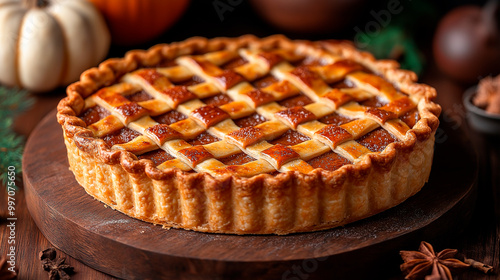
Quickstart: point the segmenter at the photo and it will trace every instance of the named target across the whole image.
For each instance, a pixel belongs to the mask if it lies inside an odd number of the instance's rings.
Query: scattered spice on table
[[[39,253],[40,261],[41,259],[43,269],[49,272],[49,280],[70,280],[70,275],[74,273],[74,268],[71,266],[65,263],[67,257],[57,258],[57,251],[53,248],[49,248],[44,250]]]

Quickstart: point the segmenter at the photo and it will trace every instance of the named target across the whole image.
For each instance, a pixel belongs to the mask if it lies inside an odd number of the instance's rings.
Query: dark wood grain
[[[42,250],[53,246],[40,232],[28,212],[23,188],[21,187],[16,194],[16,217],[18,218],[16,222],[16,265],[19,270],[18,280],[29,279],[48,279],[48,273],[42,269],[41,263],[38,260],[38,253]],[[74,267],[76,272],[72,277],[73,280],[95,279],[108,280],[117,279],[113,277],[89,268],[84,264],[74,259],[63,252],[58,251],[58,257],[67,257],[67,263]],[[0,224],[0,252],[3,256],[7,251],[7,229],[4,224]],[[0,203],[1,209],[6,209],[5,204],[6,200],[2,199]],[[4,188],[2,187],[0,196],[4,199]]]
[[[159,277],[170,279],[187,279],[228,277],[238,279],[262,278],[279,279],[284,275],[297,276],[301,273],[307,273],[310,279],[346,275],[363,277],[361,271],[354,265],[362,262],[384,267],[380,261],[384,258],[398,258],[398,248],[422,238],[433,239],[458,228],[470,217],[475,195],[475,184],[477,173],[477,164],[470,143],[455,136],[458,132],[452,129],[445,131],[450,137],[446,145],[437,144],[434,166],[430,181],[422,191],[399,206],[368,219],[339,228],[326,231],[285,236],[241,236],[200,233],[174,229],[168,230],[134,219],[105,207],[99,202],[91,198],[76,182],[68,167],[61,129],[55,119],[55,112],[51,112],[40,124],[32,134],[27,144],[23,163],[24,177],[28,206],[36,223],[45,236],[57,247],[90,266],[118,277],[133,279],[155,279]],[[464,162],[458,163],[449,160],[455,150],[462,150]],[[298,267],[304,270],[294,271]]]

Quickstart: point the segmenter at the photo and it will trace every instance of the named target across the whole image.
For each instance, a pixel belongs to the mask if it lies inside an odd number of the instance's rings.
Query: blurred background
[[[64,95],[66,85],[79,78],[77,74],[106,58],[121,57],[130,49],[146,49],[156,44],[181,41],[193,36],[201,36],[211,38],[221,36],[230,37],[251,34],[262,37],[280,33],[294,39],[321,40],[332,39],[353,41],[358,48],[371,52],[379,59],[396,59],[402,68],[412,70],[418,74],[421,81],[435,87],[439,91],[438,102],[446,108],[453,108],[454,104],[461,103],[462,93],[469,87],[478,83],[482,78],[500,73],[500,16],[498,0],[482,1],[461,0],[457,1],[403,0],[182,0],[83,0],[93,2],[97,8],[96,14],[102,15],[104,22],[80,44],[88,49],[99,48],[103,55],[82,61],[75,68],[71,77],[47,86],[47,78],[42,78],[30,84],[29,76],[20,84],[19,79],[6,83],[0,66],[0,84],[25,88],[30,92],[38,92],[34,101],[50,103],[40,114],[46,114]],[[33,112],[21,120],[24,125],[15,129],[21,134],[28,135],[41,115],[33,118]],[[39,73],[55,73],[53,61],[49,60],[35,69]],[[25,0],[37,3],[47,3],[47,0]],[[26,44],[33,48],[40,44],[30,44],[29,37]],[[74,57],[80,57],[84,51],[79,51]],[[104,36],[109,28],[111,37]],[[37,28],[32,28],[31,33],[36,33]]]
[[[463,60],[463,65],[448,67],[444,65],[442,70],[462,84],[470,84],[476,82],[479,75],[496,74],[500,68],[487,65],[476,65],[483,63],[480,58],[471,59],[474,53],[479,54],[488,48],[478,36],[477,30],[490,29],[492,34],[483,36],[499,36],[498,10],[493,11],[494,0],[489,3],[492,14],[491,20],[485,10],[486,1],[445,1],[411,0],[376,1],[360,0],[252,0],[248,1],[238,0],[227,1],[221,0],[193,0],[178,22],[157,37],[147,42],[131,42],[126,47],[113,44],[110,54],[116,56],[122,56],[130,47],[147,48],[153,43],[179,41],[192,36],[216,37],[221,36],[232,37],[247,34],[254,34],[260,37],[281,33],[293,39],[319,40],[324,39],[341,39],[354,41],[358,47],[374,53],[376,57],[396,59],[406,68],[421,74],[433,64],[435,55],[440,64],[448,64],[452,61]],[[454,46],[459,49],[457,54],[450,53]],[[500,45],[496,45],[496,55],[500,52]],[[433,43],[441,44],[433,51]],[[474,41],[481,41],[474,45],[466,45]],[[470,73],[456,73],[458,70]],[[449,43],[442,44],[443,39]],[[488,61],[492,61],[491,55]]]

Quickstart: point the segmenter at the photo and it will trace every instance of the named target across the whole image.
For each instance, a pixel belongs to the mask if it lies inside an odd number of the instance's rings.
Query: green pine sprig
[[[25,140],[24,138],[13,131],[12,126],[15,117],[29,108],[34,102],[34,101],[29,95],[27,91],[14,88],[0,87],[0,183],[7,186],[8,178],[8,170],[9,166],[14,166],[16,171],[16,179],[19,179],[22,172],[22,157],[24,148]]]

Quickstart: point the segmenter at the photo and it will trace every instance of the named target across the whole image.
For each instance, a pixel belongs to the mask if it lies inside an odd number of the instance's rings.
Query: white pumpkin
[[[45,1],[35,0],[22,1],[18,0],[0,0],[0,83],[9,86],[21,87],[36,92],[42,92],[51,90],[59,86],[63,86],[77,80],[83,71],[98,64],[107,54],[110,44],[110,38],[109,31],[103,18],[98,10],[89,2],[85,0],[49,0]],[[37,6],[41,2],[46,5]]]

